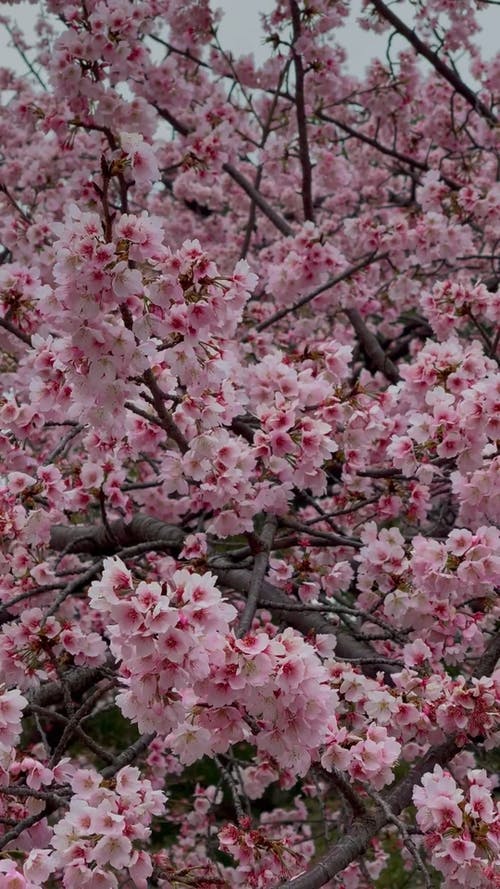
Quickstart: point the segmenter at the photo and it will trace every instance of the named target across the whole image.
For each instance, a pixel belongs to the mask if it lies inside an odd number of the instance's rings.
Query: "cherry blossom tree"
[[[345,0],[280,0],[262,22],[266,61],[230,54],[217,37],[220,13],[205,0],[44,0],[33,46],[15,25],[15,3],[3,4],[2,19],[23,65],[22,74],[1,68],[0,267],[1,452],[0,719],[0,887],[54,889],[181,889],[441,886],[452,889],[499,886],[500,817],[494,795],[499,693],[499,642],[500,305],[498,131],[494,94],[500,84],[500,58],[484,62],[476,44],[486,0],[411,0],[411,20],[397,3],[365,0],[359,27],[387,35],[387,58],[370,63],[363,78],[352,76],[338,33],[350,10]],[[383,882],[396,861],[405,878]]]

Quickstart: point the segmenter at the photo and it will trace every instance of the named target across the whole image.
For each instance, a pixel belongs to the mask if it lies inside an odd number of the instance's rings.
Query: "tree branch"
[[[32,346],[31,337],[27,334],[14,325],[7,319],[4,317],[0,317],[0,327],[1,327],[30,347]]]
[[[321,860],[308,871],[280,885],[277,889],[319,889],[353,861],[365,852],[373,838],[411,803],[414,787],[422,778],[425,773],[432,771],[435,765],[445,766],[462,748],[458,746],[453,738],[448,738],[445,742],[430,749],[395,786],[382,795],[384,806],[355,820],[350,827],[349,835],[343,836]],[[491,641],[475,672],[476,677],[490,675],[500,654],[500,634]]]
[[[385,354],[377,340],[367,327],[358,311],[353,309],[345,311],[361,341],[366,353],[371,359],[375,365],[391,382],[396,382],[400,377],[394,364]],[[256,327],[258,333],[266,329],[277,321],[305,305],[321,293],[386,255],[372,256],[350,267],[339,275],[317,288],[310,294],[303,297],[291,306],[280,310]],[[258,190],[230,163],[224,163],[223,168],[248,195],[280,232],[286,236],[293,236],[293,229],[270,205],[262,196]],[[190,131],[167,111],[155,105],[159,113],[181,134],[188,135]]]
[[[386,354],[375,336],[369,329],[356,308],[345,309],[345,313],[350,320],[363,349],[367,357],[377,369],[389,380],[393,383],[397,383],[401,379],[396,366]]]
[[[22,833],[26,830],[35,825],[48,815],[47,808],[39,813],[28,816],[19,822],[16,826],[6,833],[0,838],[0,850],[4,849],[9,843],[16,839]]]
[[[250,181],[231,163],[223,163],[222,168],[246,193],[281,233],[287,236],[293,235],[293,230],[271,206]],[[156,105],[154,105],[159,114],[178,132],[182,135],[187,136],[190,134],[191,130],[171,114],[168,110]]]
[[[427,163],[400,152],[395,149],[383,145],[375,139],[339,120],[331,117],[319,109],[315,114],[319,119],[333,124],[354,138],[372,147],[377,151],[385,155],[393,158],[416,169],[426,172],[432,169]],[[443,174],[439,171],[440,179],[454,191],[461,189],[461,185]]]
[[[497,118],[493,113],[464,82],[454,70],[446,65],[439,56],[428,47],[417,35],[414,30],[410,29],[382,0],[371,0],[372,4],[382,18],[389,22],[414,48],[418,54],[425,58],[444,79],[473,107],[476,112],[484,117],[493,124],[497,124]]]
[[[73,697],[79,699],[88,689],[92,688],[100,681],[108,675],[109,666],[104,667],[92,668],[77,667],[63,674],[66,685]],[[51,704],[58,703],[63,699],[64,695],[61,682],[58,679],[44,684],[30,693],[28,697],[30,702],[39,706],[45,707]],[[24,710],[24,715],[29,715],[30,711],[30,705]]]
[[[316,297],[331,288],[354,275],[355,273],[384,258],[387,254],[373,254],[357,263],[345,269],[340,273],[301,298],[291,305],[279,310],[267,319],[257,325],[255,329],[259,332],[261,332],[269,327],[279,320],[296,311],[306,305]]]
[[[181,453],[184,454],[189,450],[189,444],[187,440],[176,424],[170,413],[166,408],[159,388],[157,382],[151,369],[147,369],[144,373],[144,380],[151,393],[154,407],[158,415],[161,425],[167,434],[177,445]]]
[[[143,752],[144,752],[156,736],[156,732],[143,734],[125,750],[116,757],[113,763],[102,770],[101,774],[104,779],[112,778],[120,769],[130,764]]]
[[[277,527],[277,520],[276,516],[270,515],[266,517],[260,540],[261,551],[256,554],[254,560],[254,564],[246,602],[244,610],[239,622],[237,634],[242,637],[250,630],[253,618],[257,607],[262,584],[267,570],[269,559],[269,553],[272,546]]]
[[[183,546],[187,532],[146,515],[136,515],[128,525],[122,520],[111,523],[112,539],[104,526],[54,526],[51,532],[51,545],[53,549],[89,553],[100,555],[116,553],[119,545],[129,545],[151,542],[151,550],[159,542],[171,549],[173,554],[179,553]],[[274,603],[272,607],[273,616],[279,621],[285,620],[303,634],[314,633],[335,635],[337,639],[336,655],[347,660],[351,658],[368,659],[367,663],[362,665],[363,672],[370,676],[376,675],[378,662],[373,664],[374,651],[366,644],[355,640],[347,631],[339,631],[331,621],[316,613],[300,613],[286,608],[290,601],[286,593],[262,579],[259,593],[266,601]],[[227,561],[216,556],[209,559],[208,566],[216,575],[221,584],[247,596],[252,584],[252,570],[227,566]],[[390,682],[390,675],[397,667],[385,666],[386,681]],[[44,704],[52,697],[46,691],[46,697],[33,699],[37,703]],[[103,674],[97,671],[97,675],[101,679]]]
[[[312,167],[308,142],[307,124],[304,93],[304,72],[301,55],[296,51],[295,44],[299,40],[301,33],[300,11],[296,0],[290,0],[293,34],[292,53],[295,73],[296,111],[299,145],[299,154],[302,173],[302,196],[304,215],[306,220],[314,221],[313,199],[312,192]]]
[[[293,234],[293,229],[271,206],[268,202],[262,195],[246,177],[230,163],[223,163],[223,170],[228,173],[231,177],[246,193],[262,211],[264,214],[283,235],[290,236]]]

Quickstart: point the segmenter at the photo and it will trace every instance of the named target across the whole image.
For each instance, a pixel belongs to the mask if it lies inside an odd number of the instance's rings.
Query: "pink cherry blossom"
[[[0,885],[74,889],[194,885],[207,889],[320,885],[361,889],[404,867],[410,884],[421,884],[423,860],[438,872],[444,889],[496,886],[500,839],[491,751],[498,746],[500,683],[496,667],[500,546],[498,519],[500,417],[498,247],[498,58],[483,58],[480,35],[491,28],[492,4],[433,0],[413,5],[364,0],[356,26],[379,37],[378,56],[356,74],[343,31],[351,4],[326,0],[276,0],[259,20],[261,51],[254,55],[249,33],[244,55],[226,46],[222,12],[209,0],[181,4],[157,0],[42,0],[25,35],[15,0],[8,0],[3,17],[18,67],[0,69],[2,156],[0,187],[0,757]]]

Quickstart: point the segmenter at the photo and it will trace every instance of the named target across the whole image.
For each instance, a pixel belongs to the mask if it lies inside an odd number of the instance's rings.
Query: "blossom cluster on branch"
[[[477,44],[483,3],[412,0],[412,22],[385,0],[364,0],[359,27],[388,35],[386,59],[370,62],[362,78],[350,73],[341,30],[353,6],[345,0],[278,0],[261,22],[267,57],[236,56],[221,44],[218,13],[208,0],[74,0],[46,0],[31,45],[9,15],[15,2],[3,2],[1,21],[24,70],[0,69],[0,639],[0,886],[9,889],[148,889],[236,889],[363,889],[396,885],[394,872],[417,885],[478,889],[500,886],[500,819],[494,770],[499,726],[500,450],[500,297],[498,143],[499,59],[482,60]]]

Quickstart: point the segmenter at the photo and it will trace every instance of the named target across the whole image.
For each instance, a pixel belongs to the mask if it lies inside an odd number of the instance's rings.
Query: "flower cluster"
[[[500,306],[499,301],[495,294],[489,291],[484,284],[469,285],[448,280],[435,285],[431,293],[423,295],[420,301],[423,312],[431,325],[437,337],[441,340],[446,339],[468,320],[477,316],[494,325],[500,321]]]
[[[270,269],[268,277],[267,286],[277,299],[278,304],[287,303],[297,294],[325,282],[328,277],[339,273],[346,266],[345,258],[322,234],[310,221],[302,225],[302,230],[286,244],[277,245],[270,253]]]
[[[183,569],[174,573],[168,586],[141,582],[135,589],[130,572],[119,559],[106,559],[102,579],[93,583],[89,591],[90,603],[106,620],[110,637],[110,648],[119,663],[122,682],[126,689],[118,695],[117,702],[125,717],[138,724],[140,732],[155,730],[166,735],[175,727],[182,756],[193,761],[204,752],[191,754],[197,736],[199,745],[210,747],[211,741],[208,729],[198,729],[185,723],[195,701],[188,693],[193,685],[208,676],[213,663],[224,659],[223,650],[230,623],[236,615],[234,607],[224,601],[215,584],[215,579],[211,574],[197,575]],[[191,733],[191,748],[186,740]]]
[[[27,699],[16,689],[11,690],[2,690],[0,693],[0,752],[2,756],[15,746],[20,736],[22,730],[21,723],[22,712],[27,703]]]
[[[125,874],[140,889],[146,889],[152,870],[151,856],[141,847],[149,839],[151,818],[163,814],[165,797],[161,791],[153,790],[149,781],[140,777],[139,769],[127,766],[117,772],[111,789],[96,772],[90,769],[78,769],[71,778],[73,794],[68,811],[55,825],[50,850],[33,849],[29,854],[23,868],[26,877],[41,886],[51,874],[63,872],[62,885],[67,889],[72,889],[84,885],[113,889],[117,889],[120,877]]]
[[[238,865],[238,879],[245,878],[249,887],[260,889],[271,886],[277,879],[284,880],[303,863],[307,855],[307,849],[300,854],[294,851],[292,844],[298,839],[293,831],[288,837],[270,838],[268,835],[269,829],[252,829],[249,818],[242,818],[239,825],[228,824],[219,831],[219,846],[222,851],[229,853]]]
[[[270,888],[304,870],[325,850],[332,888],[368,889],[390,856],[418,869],[426,853],[450,889],[495,885],[500,830],[491,780],[480,769],[498,740],[499,677],[493,666],[500,580],[498,509],[500,442],[497,107],[498,59],[482,60],[473,40],[492,5],[474,0],[425,0],[414,23],[399,21],[398,4],[363,0],[362,28],[410,35],[412,46],[356,75],[347,65],[340,29],[350,10],[346,0],[277,0],[262,18],[264,60],[226,51],[211,0],[44,0],[31,43],[2,15],[27,74],[1,69],[0,294],[0,688],[0,886],[78,889],[187,885],[201,889]],[[356,815],[358,859],[343,822],[344,802]],[[377,805],[389,822],[370,840],[369,822]],[[384,809],[387,800],[399,802],[397,819]],[[478,90],[467,85],[468,64]]]
[[[424,843],[431,853],[432,865],[444,875],[444,886],[449,889],[474,885],[481,889],[495,885],[499,849],[497,839],[500,813],[492,798],[492,784],[484,770],[468,771],[466,791],[462,790],[449,772],[436,765],[433,771],[425,774],[421,786],[416,786],[413,792],[413,799],[417,808],[417,822],[424,833]]]
[[[56,660],[64,654],[71,655],[75,665],[95,666],[103,663],[106,655],[106,643],[97,632],[87,632],[75,621],[64,622],[52,617],[46,617],[40,608],[25,609],[18,621],[3,627],[0,636],[0,661],[3,674],[9,683],[18,685],[24,689],[34,685],[42,679],[56,674]]]

